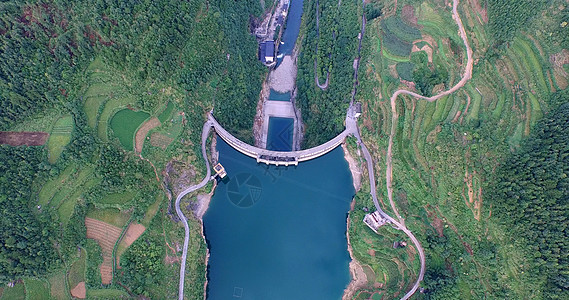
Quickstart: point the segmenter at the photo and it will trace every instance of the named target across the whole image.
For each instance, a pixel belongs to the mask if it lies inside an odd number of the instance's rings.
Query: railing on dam
[[[333,139],[321,145],[308,149],[297,151],[286,152],[282,151],[273,151],[260,148],[250,145],[240,140],[231,134],[220,125],[210,112],[208,119],[211,125],[222,139],[232,147],[238,151],[248,156],[256,159],[258,163],[289,166],[290,165],[298,165],[298,162],[305,161],[319,157],[331,151],[341,144],[349,134],[348,130],[345,130]]]

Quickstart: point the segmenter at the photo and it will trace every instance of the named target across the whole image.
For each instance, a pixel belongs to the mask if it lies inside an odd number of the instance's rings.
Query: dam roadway
[[[238,139],[222,127],[213,116],[211,112],[208,115],[208,122],[215,130],[218,135],[227,143],[238,151],[248,156],[256,159],[258,163],[287,166],[292,165],[298,165],[298,163],[316,158],[326,154],[334,149],[344,141],[346,137],[357,132],[357,128],[356,119],[350,109],[346,118],[346,129],[331,140],[321,145],[308,149],[296,151],[275,151],[259,148],[248,144]]]

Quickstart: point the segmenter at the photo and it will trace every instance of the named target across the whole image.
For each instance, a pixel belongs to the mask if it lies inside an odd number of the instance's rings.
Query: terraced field
[[[71,135],[74,128],[74,122],[72,116],[63,116],[58,119],[54,125],[51,132],[47,143],[48,153],[48,160],[51,164],[55,163],[63,151],[65,146],[71,141]]]
[[[60,222],[66,225],[70,218],[77,202],[84,192],[98,184],[100,179],[92,176],[94,167],[90,166],[86,166],[80,169],[75,164],[71,164],[62,171],[60,175],[45,184],[42,188],[38,195],[38,204],[43,209],[55,210],[58,213]]]
[[[87,238],[95,239],[101,247],[103,256],[103,262],[100,267],[101,277],[103,284],[109,284],[112,282],[113,274],[113,251],[115,244],[120,236],[123,229],[98,220],[87,217],[85,220],[85,224],[87,229]]]
[[[394,200],[406,223],[413,232],[417,232],[427,255],[426,287],[436,278],[442,278],[445,269],[450,270],[459,277],[458,298],[481,298],[494,292],[490,278],[501,271],[516,269],[503,277],[518,297],[529,298],[537,287],[524,284],[525,273],[518,266],[529,263],[524,257],[525,250],[512,247],[492,218],[492,207],[486,204],[488,179],[506,153],[516,150],[522,139],[530,134],[537,121],[550,110],[549,98],[551,94],[562,89],[564,82],[569,76],[556,77],[560,59],[555,56],[562,50],[551,46],[544,47],[544,37],[530,30],[518,33],[502,54],[492,57],[485,56],[492,43],[488,30],[485,7],[477,5],[480,1],[460,1],[459,11],[472,47],[475,61],[473,77],[465,87],[432,103],[421,101],[404,96],[399,98],[395,106],[399,116],[393,148],[393,182]],[[401,7],[414,2],[397,0],[398,9],[386,6],[386,18],[367,23],[364,47],[368,52],[362,57],[361,91],[358,95],[364,109],[361,128],[363,138],[374,157],[377,173],[385,174],[385,157],[392,116],[388,98],[395,90],[403,88],[415,90],[410,78],[412,57],[418,52],[428,55],[430,68],[446,68],[449,74],[447,83],[433,89],[433,94],[456,83],[464,70],[466,56],[448,7],[437,1],[425,1],[414,9],[420,38],[389,27],[399,23],[398,17],[408,26],[412,26],[408,17],[401,14]],[[384,239],[394,242],[397,238],[382,231],[381,236],[369,235],[356,223],[350,238],[363,237],[351,243],[358,260],[371,265],[377,277],[376,284],[364,288],[367,296],[379,291],[386,299],[397,298],[395,290],[412,282],[418,262],[411,253],[399,253],[394,249],[381,251],[381,247],[389,247]],[[371,200],[367,198],[369,186],[364,184],[355,203],[361,202],[361,207],[372,207]],[[379,199],[387,200],[385,178],[379,177],[377,182]],[[406,49],[397,52],[393,38]],[[383,206],[384,211],[393,212],[388,204]],[[495,257],[486,249],[497,249]],[[353,212],[355,221],[360,214]],[[508,258],[498,257],[507,253]],[[396,256],[399,263],[391,259]]]

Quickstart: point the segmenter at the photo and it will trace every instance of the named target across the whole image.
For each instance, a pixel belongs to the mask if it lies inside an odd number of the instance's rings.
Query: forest
[[[345,114],[351,99],[351,93],[353,86],[353,62],[357,55],[358,35],[361,25],[360,13],[361,7],[361,1],[342,1],[338,7],[338,1],[328,0],[319,2],[319,10],[316,9],[317,0],[305,1],[301,34],[305,34],[302,39],[302,49],[298,59],[298,68],[297,83],[298,93],[295,104],[301,109],[303,121],[306,127],[303,147],[307,148],[324,143],[343,131]],[[329,71],[329,87],[323,91],[315,85],[315,72],[317,73],[321,82],[325,81],[326,75]],[[316,33],[316,13],[320,14],[319,34]],[[316,58],[319,65],[315,71],[314,64]],[[378,12],[372,12],[371,17]],[[318,44],[318,53],[315,52]]]
[[[60,1],[42,0],[38,1],[3,1],[0,5],[0,130],[51,130],[53,120],[63,116],[71,118],[70,141],[64,145],[59,157],[49,161],[49,147],[13,147],[0,145],[0,200],[3,216],[0,221],[0,283],[4,284],[26,278],[33,278],[54,284],[62,270],[68,271],[78,264],[78,249],[86,249],[87,255],[84,276],[77,275],[95,295],[102,289],[129,295],[162,295],[177,292],[177,288],[159,282],[175,282],[177,264],[164,265],[165,237],[159,236],[165,228],[170,228],[168,236],[177,237],[181,229],[170,219],[168,203],[161,203],[166,197],[158,174],[173,157],[186,164],[199,154],[197,142],[206,113],[215,107],[214,114],[223,125],[244,140],[252,141],[252,123],[258,96],[266,71],[256,60],[256,40],[250,33],[250,22],[264,11],[258,1],[118,1],[112,0]],[[105,111],[105,105],[121,102],[120,107],[157,113],[171,101],[178,110],[184,111],[179,135],[166,150],[150,152],[145,148],[142,153],[151,155],[151,161],[123,148],[110,129],[104,130],[90,126],[86,103],[91,92],[103,105],[94,108],[95,120],[104,114],[112,115],[115,111]],[[101,218],[124,232],[131,222],[143,223],[147,230],[139,241],[126,250],[120,265],[124,272],[119,274],[113,265],[115,282],[102,286],[99,268],[106,254],[97,242],[86,238],[85,217]],[[205,251],[198,246],[190,251],[194,261],[188,265],[196,270],[189,277],[188,296],[203,293]],[[141,250],[151,256],[149,260],[138,258]],[[151,97],[159,91],[169,95],[161,97]],[[169,127],[176,120],[165,115]],[[148,267],[157,270],[147,274]],[[70,272],[63,278],[75,276]],[[150,280],[144,274],[153,275]]]
[[[500,219],[516,236],[520,237],[533,255],[534,266],[533,270],[535,278],[540,278],[543,274],[547,278],[543,288],[545,297],[549,299],[567,299],[569,295],[569,260],[567,256],[569,252],[569,179],[567,175],[569,171],[569,103],[569,97],[565,96],[563,100],[564,104],[554,111],[537,125],[534,132],[523,145],[519,152],[514,153],[501,165],[496,173],[495,183],[490,192],[492,202]]]

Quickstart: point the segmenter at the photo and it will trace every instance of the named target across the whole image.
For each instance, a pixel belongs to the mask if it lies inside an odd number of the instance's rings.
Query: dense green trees
[[[129,247],[128,251],[121,257],[121,263],[124,267],[120,275],[120,280],[128,286],[133,288],[133,292],[140,295],[159,297],[159,295],[155,295],[152,290],[152,286],[160,283],[161,274],[164,270],[163,258],[164,246],[160,244],[160,239],[156,236],[145,234]]]
[[[517,153],[513,153],[509,159],[499,168],[495,182],[490,193],[493,204],[499,217],[512,231],[518,239],[523,239],[534,255],[534,260],[537,267],[547,279],[544,289],[544,297],[551,299],[567,299],[569,295],[569,259],[567,255],[569,251],[569,179],[567,175],[569,171],[569,104],[565,104],[549,115],[536,126],[535,134],[531,136]]]
[[[518,31],[527,26],[531,19],[539,16],[541,11],[546,6],[546,1],[522,0],[489,0],[488,3],[489,27],[494,39],[494,45],[499,46],[512,40]]]
[[[57,254],[51,243],[54,241],[53,232],[47,220],[37,213],[37,208],[29,203],[32,182],[39,177],[45,176],[49,168],[44,162],[45,154],[42,148],[32,147],[12,147],[0,145],[0,191],[0,250],[0,283],[5,283],[24,276],[40,276],[46,273],[58,259]]]
[[[332,138],[344,129],[344,117],[351,98],[351,93],[353,86],[353,61],[357,54],[358,39],[357,39],[361,24],[358,9],[362,1],[342,1],[338,8],[338,1],[328,0],[330,1],[320,1],[320,16],[332,15],[338,17],[332,18],[321,17],[320,22],[320,38],[316,34],[316,1],[305,1],[303,21],[306,28],[302,42],[302,49],[298,59],[297,93],[296,104],[302,110],[302,117],[306,127],[304,147],[309,147],[324,143]],[[320,53],[317,64],[326,63],[320,66],[322,75],[320,81],[324,80],[326,74],[323,70],[330,72],[329,86],[324,92],[315,85],[314,59]],[[319,53],[315,52],[317,43]],[[332,40],[326,42],[327,38]]]

